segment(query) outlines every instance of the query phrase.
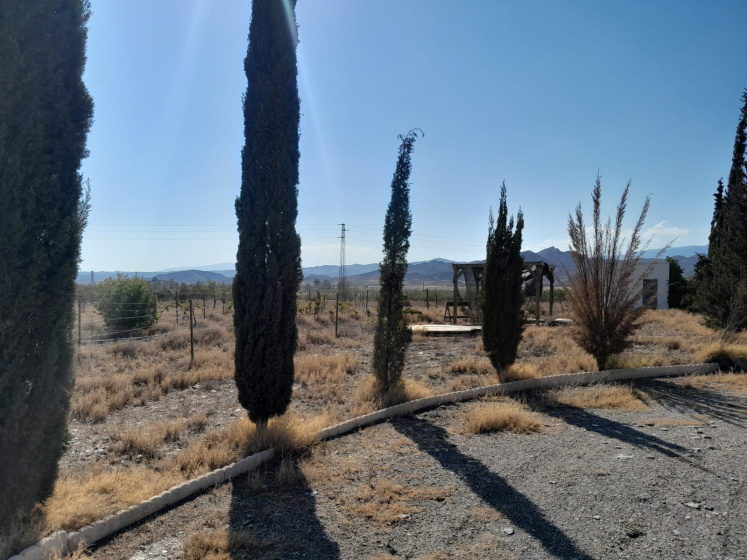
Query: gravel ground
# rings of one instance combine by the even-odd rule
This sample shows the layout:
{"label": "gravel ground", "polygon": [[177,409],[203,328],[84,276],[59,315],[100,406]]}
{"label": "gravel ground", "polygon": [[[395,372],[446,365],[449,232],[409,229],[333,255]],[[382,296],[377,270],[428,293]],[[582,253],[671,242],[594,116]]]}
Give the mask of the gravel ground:
{"label": "gravel ground", "polygon": [[471,403],[444,407],[388,422],[318,445],[290,476],[279,461],[258,473],[215,488],[104,542],[91,555],[98,559],[182,558],[188,537],[204,532],[228,532],[229,541],[253,547],[233,554],[232,558],[422,558],[561,559],[656,558],[738,559],[747,557],[746,437],[747,397],[726,391],[684,389],[675,381],[646,381],[636,385],[654,400],[643,412],[569,409],[541,409],[545,426],[536,434],[493,433],[480,435],[462,434],[463,416]]}

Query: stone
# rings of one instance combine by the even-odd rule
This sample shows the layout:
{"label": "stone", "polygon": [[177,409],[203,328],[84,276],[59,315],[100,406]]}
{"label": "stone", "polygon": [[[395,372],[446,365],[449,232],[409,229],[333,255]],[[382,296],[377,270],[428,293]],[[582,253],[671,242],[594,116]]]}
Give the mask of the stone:
{"label": "stone", "polygon": [[505,527],[504,526],[503,531],[506,535],[513,535],[514,533],[514,529],[511,527]]}

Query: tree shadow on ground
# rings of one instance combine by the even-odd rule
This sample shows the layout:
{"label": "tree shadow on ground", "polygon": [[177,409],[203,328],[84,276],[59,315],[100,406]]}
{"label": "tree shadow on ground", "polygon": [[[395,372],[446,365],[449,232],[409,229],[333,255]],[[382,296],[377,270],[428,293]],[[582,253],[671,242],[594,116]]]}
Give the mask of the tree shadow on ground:
{"label": "tree shadow on ground", "polygon": [[747,426],[747,407],[745,403],[745,398],[722,391],[714,390],[707,388],[699,388],[695,389],[682,387],[670,381],[652,379],[638,383],[638,388],[645,392],[648,397],[665,409],[685,414],[702,414],[741,427]]}
{"label": "tree shadow on ground", "polygon": [[337,559],[341,558],[338,544],[330,539],[316,514],[316,499],[295,458],[284,462],[277,460],[255,472],[232,480],[232,496],[229,523],[229,546],[230,558],[238,560],[259,560],[305,558],[324,559]]}
{"label": "tree shadow on ground", "polygon": [[561,559],[592,560],[592,558],[576,546],[574,542],[549,520],[534,503],[507,483],[505,479],[493,472],[480,462],[461,452],[448,441],[448,434],[444,429],[418,417],[409,417],[396,420],[391,423],[397,431],[409,438],[424,452],[428,453],[444,467],[457,475],[488,505],[502,514],[515,525],[534,537],[552,557]]}

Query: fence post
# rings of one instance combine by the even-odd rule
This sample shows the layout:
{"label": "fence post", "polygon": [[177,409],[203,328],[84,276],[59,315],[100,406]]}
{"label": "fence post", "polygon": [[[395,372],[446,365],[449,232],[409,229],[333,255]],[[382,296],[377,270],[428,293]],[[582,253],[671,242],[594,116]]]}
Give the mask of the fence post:
{"label": "fence post", "polygon": [[427,311],[429,308],[429,289],[426,289],[426,305]]}
{"label": "fence post", "polygon": [[203,318],[206,318],[206,296],[204,292],[202,293],[203,309]]}
{"label": "fence post", "polygon": [[81,313],[82,307],[81,301],[79,298],[78,303],[78,345],[81,345],[81,321],[82,311]]}
{"label": "fence post", "polygon": [[193,327],[193,323],[192,319],[193,315],[193,309],[192,300],[191,296],[189,300],[190,318],[190,354],[191,358],[190,363],[190,370],[194,360],[194,344]]}
{"label": "fence post", "polygon": [[336,297],[335,318],[335,336],[337,339],[338,335],[338,322],[339,302],[339,293],[336,293]]}
{"label": "fence post", "polygon": [[178,303],[178,291],[179,290],[175,291],[175,311],[176,323],[176,327],[178,327],[179,310]]}
{"label": "fence post", "polygon": [[366,311],[368,311],[369,294],[369,290],[367,288],[366,293]]}

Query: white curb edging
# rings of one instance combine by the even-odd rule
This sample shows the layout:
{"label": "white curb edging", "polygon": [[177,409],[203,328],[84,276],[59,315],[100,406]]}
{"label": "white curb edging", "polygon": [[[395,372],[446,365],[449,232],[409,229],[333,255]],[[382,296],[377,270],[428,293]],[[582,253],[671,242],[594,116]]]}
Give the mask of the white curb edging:
{"label": "white curb edging", "polygon": [[[366,414],[321,430],[318,435],[318,440],[327,440],[388,419],[447,404],[465,401],[489,395],[502,395],[537,389],[545,389],[604,382],[661,377],[669,377],[712,373],[720,370],[717,363],[640,368],[560,375],[505,383],[418,399]],[[8,560],[44,560],[54,554],[65,555],[83,545],[91,544],[103,539],[118,531],[193,495],[245,473],[272,460],[276,453],[273,447],[171,488],[151,498],[70,533],[58,531],[12,557]]]}

